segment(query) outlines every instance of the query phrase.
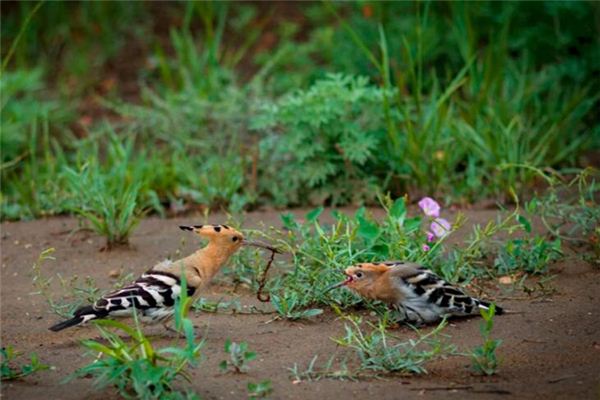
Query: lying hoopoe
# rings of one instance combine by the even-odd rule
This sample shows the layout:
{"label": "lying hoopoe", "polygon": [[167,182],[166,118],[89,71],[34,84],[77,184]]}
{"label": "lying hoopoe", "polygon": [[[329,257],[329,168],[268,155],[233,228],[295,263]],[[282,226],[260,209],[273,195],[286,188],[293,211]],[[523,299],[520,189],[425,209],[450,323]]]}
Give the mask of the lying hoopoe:
{"label": "lying hoopoe", "polygon": [[71,319],[59,323],[49,328],[53,331],[57,331],[84,323],[94,319],[100,319],[125,316],[131,316],[134,308],[138,311],[142,322],[147,323],[167,322],[174,313],[174,304],[181,291],[181,274],[185,273],[188,296],[197,297],[200,293],[200,288],[209,282],[212,278],[228,260],[231,255],[243,245],[256,246],[274,250],[268,246],[260,243],[247,241],[240,232],[226,225],[196,225],[194,226],[179,226],[182,230],[195,232],[199,235],[208,239],[207,246],[182,259],[176,261],[166,260],[156,265],[128,286],[103,296],[93,304],[79,308]]}
{"label": "lying hoopoe", "polygon": [[[345,270],[346,280],[330,287],[329,290],[342,286],[346,286],[360,295],[367,298],[382,301],[400,313],[399,322],[420,325],[434,322],[444,317],[478,315],[479,308],[488,309],[490,305],[488,302],[468,296],[461,289],[451,285],[424,267],[410,262],[394,261],[396,262],[364,263],[349,267]],[[502,314],[504,310],[496,305],[496,314]]]}

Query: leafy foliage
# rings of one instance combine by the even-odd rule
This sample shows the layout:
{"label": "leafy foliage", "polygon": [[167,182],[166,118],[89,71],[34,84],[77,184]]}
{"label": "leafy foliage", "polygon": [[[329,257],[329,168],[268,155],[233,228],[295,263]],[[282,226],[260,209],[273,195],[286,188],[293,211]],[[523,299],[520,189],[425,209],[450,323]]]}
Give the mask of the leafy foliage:
{"label": "leafy foliage", "polygon": [[545,272],[552,261],[562,258],[561,243],[560,238],[550,242],[540,236],[536,236],[532,238],[516,239],[509,240],[505,243],[494,262],[499,274],[508,274],[517,270],[522,270],[529,273],[540,273]]}
{"label": "leafy foliage", "polygon": [[[255,4],[191,3],[165,5],[177,18],[160,21],[161,30],[153,29],[156,16],[146,4],[79,4],[71,8],[57,3],[20,4],[3,13],[3,42],[15,40],[14,55],[0,78],[3,90],[2,117],[3,127],[2,218],[27,218],[81,210],[81,206],[67,207],[73,186],[58,176],[66,167],[80,173],[86,142],[111,138],[110,130],[124,136],[136,132],[136,149],[145,154],[131,159],[131,167],[152,171],[139,178],[138,209],[148,207],[161,215],[193,206],[226,207],[234,211],[265,204],[280,206],[374,204],[378,193],[442,195],[464,203],[493,195],[510,201],[510,191],[525,192],[535,176],[533,169],[514,166],[563,168],[585,163],[586,149],[600,145],[600,135],[593,111],[598,104],[597,61],[592,5],[582,2],[562,6],[554,3],[482,3],[472,7],[456,4],[407,2],[311,4],[301,8],[304,24],[273,12],[263,16]],[[103,133],[97,134],[96,108],[117,113]],[[100,175],[112,175],[111,159],[90,151]],[[72,105],[82,104],[81,118],[75,121]],[[273,17],[282,19],[276,28],[269,27]],[[54,70],[52,87],[43,83]],[[278,33],[276,44],[270,38],[272,28]],[[123,51],[134,60],[122,63]]]}
{"label": "leafy foliage", "polygon": [[[262,131],[284,133],[274,137],[267,134],[261,145],[261,153],[268,155],[266,172],[270,174],[272,182],[262,188],[273,196],[276,203],[283,205],[298,204],[309,195],[315,196],[318,203],[328,200],[335,204],[364,199],[373,200],[375,193],[375,186],[368,173],[370,160],[375,158],[376,150],[382,138],[380,106],[382,102],[382,94],[380,90],[368,84],[368,79],[339,75],[330,75],[326,79],[318,81],[307,90],[296,92],[285,97],[278,102],[264,107],[263,112],[253,122],[253,128]],[[282,186],[272,185],[280,181]]]}
{"label": "leafy foliage", "polygon": [[[107,344],[94,340],[83,340],[82,345],[95,355],[99,353],[100,357],[77,371],[76,376],[93,375],[96,379],[95,384],[99,389],[110,385],[115,386],[122,397],[144,399],[166,398],[168,399],[197,398],[196,394],[177,391],[174,386],[175,379],[182,378],[190,382],[190,377],[185,369],[188,365],[197,366],[203,342],[196,343],[194,328],[192,322],[186,317],[192,300],[187,295],[185,282],[182,282],[182,292],[175,305],[175,328],[184,334],[185,342],[183,347],[169,347],[156,349],[151,340],[142,332],[137,319],[137,313],[134,312],[135,326],[131,327],[121,322],[112,320],[98,320],[94,322]],[[125,340],[119,335],[125,333]]]}
{"label": "leafy foliage", "polygon": [[40,371],[46,370],[50,368],[49,366],[42,363],[40,361],[35,353],[31,354],[29,363],[20,365],[19,367],[15,367],[10,364],[14,364],[14,360],[19,354],[10,346],[0,348],[1,363],[0,366],[1,376],[1,380],[11,380],[20,379]]}

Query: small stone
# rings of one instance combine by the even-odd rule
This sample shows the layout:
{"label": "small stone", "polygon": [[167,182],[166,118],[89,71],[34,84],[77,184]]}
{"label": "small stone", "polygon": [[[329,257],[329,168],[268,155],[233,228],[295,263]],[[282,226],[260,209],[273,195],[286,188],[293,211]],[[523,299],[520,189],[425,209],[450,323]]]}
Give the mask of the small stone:
{"label": "small stone", "polygon": [[108,275],[109,275],[110,278],[118,278],[120,275],[121,274],[119,270],[115,269],[111,270],[110,270]]}
{"label": "small stone", "polygon": [[510,276],[503,276],[499,278],[499,283],[502,284],[509,285],[507,284],[512,284],[514,281],[514,279]]}
{"label": "small stone", "polygon": [[28,243],[23,246],[25,247],[23,248],[28,249],[32,247],[32,244],[30,243]]}

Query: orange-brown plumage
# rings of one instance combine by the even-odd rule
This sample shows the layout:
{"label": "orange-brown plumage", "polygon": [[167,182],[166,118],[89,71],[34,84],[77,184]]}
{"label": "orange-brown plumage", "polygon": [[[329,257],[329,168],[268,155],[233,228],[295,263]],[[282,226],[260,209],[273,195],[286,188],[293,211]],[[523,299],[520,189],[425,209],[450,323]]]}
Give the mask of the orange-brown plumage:
{"label": "orange-brown plumage", "polygon": [[202,286],[208,283],[233,254],[243,245],[250,245],[270,248],[260,243],[246,241],[240,232],[226,225],[197,225],[195,226],[179,226],[182,230],[191,231],[209,240],[207,246],[186,257],[175,261],[167,260],[160,262],[132,283],[120,289],[103,296],[93,304],[79,308],[73,318],[54,325],[49,329],[57,331],[95,319],[128,316],[135,310],[140,314],[140,318],[144,323],[165,322],[173,315],[175,302],[181,293],[183,276],[185,278],[188,295],[192,297],[198,297]]}
{"label": "orange-brown plumage", "polygon": [[[451,285],[424,267],[414,263],[398,261],[375,263],[362,263],[346,268],[345,273],[347,279],[334,287],[345,286],[363,297],[381,301],[400,312],[402,321],[414,324],[420,324],[433,322],[447,316],[464,316],[478,314],[478,308],[489,308],[489,303],[466,295],[460,288]],[[502,314],[502,308],[496,307],[497,313]]]}

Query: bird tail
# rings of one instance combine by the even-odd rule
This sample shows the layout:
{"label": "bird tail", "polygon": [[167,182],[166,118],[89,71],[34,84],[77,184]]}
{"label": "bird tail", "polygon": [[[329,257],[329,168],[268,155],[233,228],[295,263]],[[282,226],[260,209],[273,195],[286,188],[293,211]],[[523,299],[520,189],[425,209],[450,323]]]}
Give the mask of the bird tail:
{"label": "bird tail", "polygon": [[[487,310],[491,307],[491,303],[483,300],[475,299],[476,303],[478,307]],[[504,313],[504,309],[501,307],[497,305],[495,305],[495,314],[497,315],[501,315]]]}
{"label": "bird tail", "polygon": [[102,316],[90,305],[79,308],[75,313],[74,317],[70,319],[56,324],[50,327],[49,330],[56,332],[60,331],[64,329],[78,325],[93,319],[101,318]]}

